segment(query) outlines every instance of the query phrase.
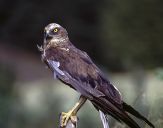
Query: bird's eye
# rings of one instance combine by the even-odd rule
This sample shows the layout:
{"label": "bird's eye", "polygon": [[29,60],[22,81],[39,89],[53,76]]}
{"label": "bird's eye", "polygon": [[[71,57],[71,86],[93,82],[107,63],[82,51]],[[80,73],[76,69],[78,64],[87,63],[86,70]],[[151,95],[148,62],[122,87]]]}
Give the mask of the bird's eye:
{"label": "bird's eye", "polygon": [[58,29],[56,28],[52,31],[56,33],[57,31],[58,33]]}

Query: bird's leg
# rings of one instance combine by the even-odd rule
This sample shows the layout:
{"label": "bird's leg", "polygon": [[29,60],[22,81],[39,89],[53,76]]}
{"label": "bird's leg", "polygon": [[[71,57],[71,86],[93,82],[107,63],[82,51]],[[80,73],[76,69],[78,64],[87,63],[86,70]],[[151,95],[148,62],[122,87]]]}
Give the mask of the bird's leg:
{"label": "bird's leg", "polygon": [[88,99],[84,98],[86,97],[80,96],[79,100],[71,110],[66,113],[64,112],[61,113],[61,127],[65,127],[67,124],[69,120],[69,118],[72,122],[76,122],[77,117],[76,116],[76,115],[78,111],[86,101]]}

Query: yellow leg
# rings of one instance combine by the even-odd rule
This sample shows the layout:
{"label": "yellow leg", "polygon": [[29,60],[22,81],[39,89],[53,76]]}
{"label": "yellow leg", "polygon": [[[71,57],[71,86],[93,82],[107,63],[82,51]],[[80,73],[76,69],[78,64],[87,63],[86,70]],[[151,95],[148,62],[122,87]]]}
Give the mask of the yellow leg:
{"label": "yellow leg", "polygon": [[66,113],[64,112],[61,113],[61,119],[62,117],[61,122],[61,127],[65,127],[67,124],[69,120],[69,118],[72,122],[76,122],[76,118],[77,119],[76,115],[78,111],[86,101],[87,99],[85,97],[81,96],[79,99],[79,100],[71,110]]}

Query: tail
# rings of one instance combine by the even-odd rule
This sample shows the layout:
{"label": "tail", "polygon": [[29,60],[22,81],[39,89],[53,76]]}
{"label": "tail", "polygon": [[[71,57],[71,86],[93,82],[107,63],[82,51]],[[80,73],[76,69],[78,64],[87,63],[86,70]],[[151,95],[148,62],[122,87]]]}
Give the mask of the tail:
{"label": "tail", "polygon": [[108,120],[105,114],[100,110],[99,109],[100,116],[103,126],[103,128],[109,128]]}
{"label": "tail", "polygon": [[112,116],[120,122],[122,122],[126,123],[129,127],[134,128],[140,128],[140,127],[125,111],[125,110],[116,104],[114,104],[110,102],[103,97],[101,97],[97,99],[96,98],[92,99],[94,100],[92,101],[95,107],[99,109],[97,110],[101,110],[104,114],[108,114]]}
{"label": "tail", "polygon": [[132,107],[124,102],[123,102],[122,106],[123,104],[123,109],[134,116],[146,122],[150,127],[155,128],[153,124],[149,121],[137,111]]}

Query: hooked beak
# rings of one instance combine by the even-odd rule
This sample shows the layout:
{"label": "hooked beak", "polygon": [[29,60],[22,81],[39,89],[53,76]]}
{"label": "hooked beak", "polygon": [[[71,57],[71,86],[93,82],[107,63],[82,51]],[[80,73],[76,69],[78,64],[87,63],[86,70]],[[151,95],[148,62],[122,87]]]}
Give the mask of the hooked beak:
{"label": "hooked beak", "polygon": [[44,35],[44,39],[46,40],[50,40],[52,38],[45,30]]}
{"label": "hooked beak", "polygon": [[47,44],[48,45],[51,38],[48,33],[49,32],[44,31],[44,41],[43,46],[43,50],[44,52],[46,48],[47,49],[48,48]]}

